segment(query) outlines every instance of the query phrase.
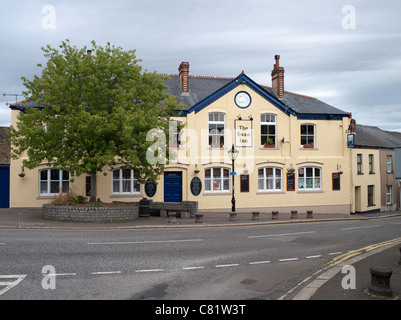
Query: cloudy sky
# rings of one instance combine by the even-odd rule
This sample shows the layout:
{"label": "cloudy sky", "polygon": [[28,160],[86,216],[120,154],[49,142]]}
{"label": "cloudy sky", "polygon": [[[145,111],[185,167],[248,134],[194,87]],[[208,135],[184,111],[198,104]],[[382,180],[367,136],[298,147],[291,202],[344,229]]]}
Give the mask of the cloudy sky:
{"label": "cloudy sky", "polygon": [[42,47],[48,44],[56,48],[64,39],[70,39],[71,43],[79,47],[87,45],[94,39],[100,46],[110,42],[125,49],[136,49],[142,65],[147,70],[176,75],[180,61],[189,61],[191,75],[214,76],[237,76],[242,70],[255,81],[263,85],[271,85],[271,73],[276,53],[281,55],[280,65],[285,67],[285,90],[313,96],[340,109],[352,113],[358,123],[376,126],[386,130],[401,130],[401,0],[277,0],[117,0],[110,1],[98,0],[0,0],[0,126],[9,126],[11,112],[6,104],[15,102],[15,97],[2,94],[21,94],[24,89],[21,78],[25,76],[30,79],[41,70],[36,65],[44,62]]}

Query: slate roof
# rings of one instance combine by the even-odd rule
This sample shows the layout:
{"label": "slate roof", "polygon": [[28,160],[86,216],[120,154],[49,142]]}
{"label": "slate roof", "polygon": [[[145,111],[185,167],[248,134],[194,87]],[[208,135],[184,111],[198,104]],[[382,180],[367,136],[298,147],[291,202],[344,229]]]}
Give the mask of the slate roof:
{"label": "slate roof", "polygon": [[[240,78],[253,81],[242,73],[238,77],[232,78],[207,77],[197,76],[189,76],[189,93],[184,94],[181,92],[178,75],[169,75],[167,80],[164,81],[168,87],[167,92],[177,97],[177,103],[183,103],[186,107],[183,109],[187,111],[211,96],[221,89]],[[293,93],[286,91],[283,99],[279,99],[271,87],[254,84],[259,89],[259,92],[270,96],[274,100],[290,109],[291,113],[299,115],[329,115],[348,116],[349,113],[327,104],[315,98]],[[40,107],[34,102],[29,102],[23,101],[9,105],[11,108],[25,111],[26,106],[33,107]]]}
{"label": "slate roof", "polygon": [[356,124],[355,145],[357,147],[364,147],[383,148],[387,148],[392,149],[397,146],[401,146],[401,133],[399,132],[385,131],[377,127]]}
{"label": "slate roof", "polygon": [[[189,78],[189,93],[183,95],[181,92],[178,75],[170,75],[168,80],[164,82],[169,88],[166,92],[178,97],[178,102],[187,105],[184,110],[188,110],[197,104],[236,79],[236,78],[197,77],[191,76]],[[295,113],[302,114],[318,114],[347,115],[348,113],[325,103],[315,98],[297,94],[286,91],[284,97],[281,101],[288,107],[292,109]],[[264,86],[260,85],[261,88],[274,97],[279,100],[277,96],[271,87]]]}

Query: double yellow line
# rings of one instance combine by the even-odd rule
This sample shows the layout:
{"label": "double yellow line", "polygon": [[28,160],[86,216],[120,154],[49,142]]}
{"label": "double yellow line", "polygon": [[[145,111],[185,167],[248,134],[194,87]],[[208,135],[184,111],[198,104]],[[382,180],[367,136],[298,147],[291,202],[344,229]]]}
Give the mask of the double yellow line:
{"label": "double yellow line", "polygon": [[327,270],[340,264],[353,257],[379,248],[385,246],[393,244],[401,241],[401,237],[394,239],[375,244],[364,247],[338,256],[333,259],[329,262],[321,269],[317,271],[299,283],[293,288],[283,295],[277,300],[283,300],[289,295],[302,285],[306,283],[317,276],[317,275],[322,273]]}

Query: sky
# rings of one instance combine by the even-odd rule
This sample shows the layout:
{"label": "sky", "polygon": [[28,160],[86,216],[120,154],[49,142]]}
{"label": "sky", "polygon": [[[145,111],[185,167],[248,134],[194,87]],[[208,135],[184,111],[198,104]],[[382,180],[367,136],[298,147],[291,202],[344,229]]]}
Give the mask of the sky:
{"label": "sky", "polygon": [[[127,50],[135,49],[144,69],[166,74],[177,74],[180,63],[187,60],[190,64],[190,74],[199,76],[234,77],[243,72],[260,85],[271,86],[271,74],[275,55],[280,54],[280,66],[285,67],[285,90],[314,97],[351,114],[358,124],[377,126],[384,130],[401,131],[401,0],[277,0],[116,0],[110,1],[98,0],[0,0],[0,126],[10,126],[11,112],[7,103],[15,103],[16,97],[7,94],[21,94],[25,90],[21,77],[32,79],[34,75],[41,75],[37,64],[46,62],[41,48],[50,45],[57,48],[65,38],[78,47],[90,46],[92,40],[103,47],[108,42]],[[23,100],[23,96],[18,96],[17,101]]]}

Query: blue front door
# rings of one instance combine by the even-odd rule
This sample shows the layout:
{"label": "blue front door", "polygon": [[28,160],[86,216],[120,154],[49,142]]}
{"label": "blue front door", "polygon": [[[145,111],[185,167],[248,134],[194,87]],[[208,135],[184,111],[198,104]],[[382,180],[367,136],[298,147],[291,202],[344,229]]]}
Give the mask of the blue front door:
{"label": "blue front door", "polygon": [[7,208],[9,207],[9,203],[10,191],[9,193],[10,187],[10,167],[8,166],[0,166],[0,207],[3,208]]}
{"label": "blue front door", "polygon": [[165,172],[164,175],[164,202],[182,202],[182,172]]}

